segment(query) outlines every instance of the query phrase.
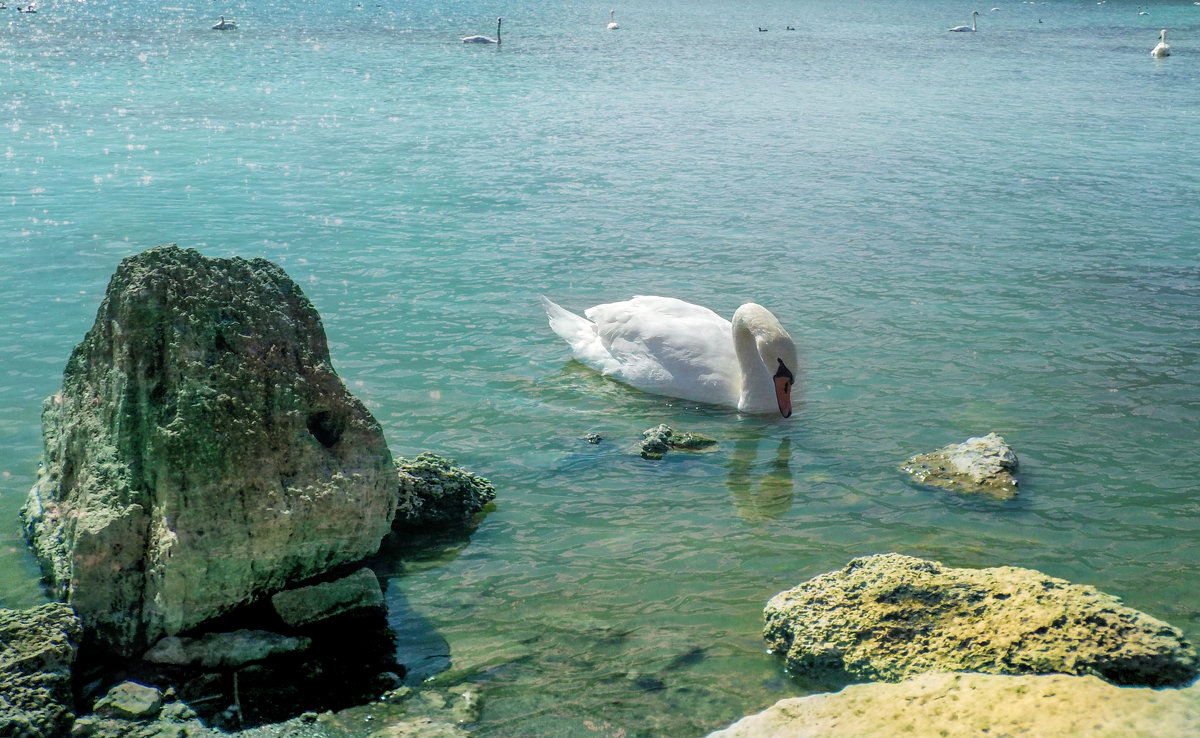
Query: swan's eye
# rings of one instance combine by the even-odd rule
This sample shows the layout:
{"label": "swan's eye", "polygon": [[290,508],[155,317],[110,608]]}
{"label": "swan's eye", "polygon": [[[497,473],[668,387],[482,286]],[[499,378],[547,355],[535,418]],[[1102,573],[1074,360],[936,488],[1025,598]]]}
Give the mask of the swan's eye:
{"label": "swan's eye", "polygon": [[778,369],[773,378],[785,378],[787,381],[787,386],[789,389],[791,384],[794,380],[794,376],[792,373],[784,363],[782,359],[777,359],[778,365]]}

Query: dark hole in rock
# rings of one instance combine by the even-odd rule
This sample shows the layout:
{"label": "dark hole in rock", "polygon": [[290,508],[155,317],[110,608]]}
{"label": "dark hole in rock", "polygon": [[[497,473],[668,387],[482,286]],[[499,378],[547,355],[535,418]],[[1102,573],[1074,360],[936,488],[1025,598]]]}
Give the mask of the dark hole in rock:
{"label": "dark hole in rock", "polygon": [[342,433],[342,429],[334,416],[329,411],[318,411],[308,416],[307,427],[311,434],[326,448],[331,448],[339,442]]}

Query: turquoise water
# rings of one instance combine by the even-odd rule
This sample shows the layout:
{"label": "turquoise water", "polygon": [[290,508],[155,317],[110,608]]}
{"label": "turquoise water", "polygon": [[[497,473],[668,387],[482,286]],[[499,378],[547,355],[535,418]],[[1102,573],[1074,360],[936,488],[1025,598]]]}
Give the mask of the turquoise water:
{"label": "turquoise water", "polygon": [[[45,1],[36,16],[0,10],[0,33],[0,417],[0,607],[26,607],[43,601],[15,517],[40,458],[40,401],[58,389],[67,355],[91,325],[108,279],[122,257],[171,241],[216,256],[266,257],[284,266],[322,313],[338,373],[381,421],[396,456],[433,450],[491,479],[500,491],[496,507],[469,540],[397,562],[388,590],[394,610],[428,622],[449,645],[452,667],[439,678],[477,682],[486,702],[480,736],[698,736],[813,685],[790,679],[760,641],[761,609],[771,595],[860,555],[894,550],[959,566],[1021,565],[1102,589],[1200,639],[1200,151],[1200,8],[1191,3],[1059,2],[982,7],[978,34],[946,34],[974,8],[961,2],[758,2],[735,8],[710,0],[615,8],[620,31],[605,31],[610,6],[544,0],[424,4],[384,2],[183,4]],[[679,296],[728,314],[749,299],[773,308],[800,344],[805,373],[792,420],[762,419],[637,393],[582,369],[544,323],[539,293],[575,309],[640,293]],[[1021,496],[1009,502],[964,499],[912,486],[895,469],[907,456],[995,430],[1021,457]],[[717,452],[648,462],[635,455],[641,430],[663,423],[721,438]],[[503,46],[463,46],[459,36],[495,32],[495,16],[504,15]],[[1148,56],[1164,26],[1174,55]],[[241,24],[235,33],[209,30],[219,13]]]}

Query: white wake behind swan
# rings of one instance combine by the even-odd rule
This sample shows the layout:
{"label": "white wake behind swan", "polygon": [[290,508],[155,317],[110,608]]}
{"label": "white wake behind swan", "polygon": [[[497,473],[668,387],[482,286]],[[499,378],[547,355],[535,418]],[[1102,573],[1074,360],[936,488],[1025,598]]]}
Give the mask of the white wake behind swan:
{"label": "white wake behind swan", "polygon": [[588,366],[643,391],[684,399],[733,407],[745,413],[760,414],[778,412],[785,418],[792,414],[791,393],[798,362],[795,344],[776,317],[764,307],[753,303],[743,304],[734,314],[732,322],[704,307],[668,297],[636,296],[629,300],[593,306],[579,316],[542,297],[551,328],[570,345],[575,358]]}

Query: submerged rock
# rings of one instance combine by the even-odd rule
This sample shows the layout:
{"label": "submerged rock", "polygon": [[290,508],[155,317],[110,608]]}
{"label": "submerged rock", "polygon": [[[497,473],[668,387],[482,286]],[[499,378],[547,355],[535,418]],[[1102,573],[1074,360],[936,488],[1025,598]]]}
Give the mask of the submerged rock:
{"label": "submerged rock", "polygon": [[985,493],[1000,499],[1010,499],[1018,493],[1018,482],[1012,474],[1018,469],[1018,460],[1014,452],[1001,436],[990,432],[987,436],[970,438],[960,444],[952,444],[930,453],[913,456],[901,466],[901,470],[911,475],[919,483],[970,493]]}
{"label": "submerged rock", "polygon": [[375,552],[395,515],[398,477],[379,425],[333,370],[320,317],[297,285],[277,266],[264,260],[208,259],[193,251],[167,245],[127,258],[116,269],[91,330],[74,350],[65,369],[62,390],[43,404],[44,459],[22,515],[49,584],[83,617],[90,638],[123,655],[135,654],[164,635],[174,635],[263,596]]}
{"label": "submerged rock", "polygon": [[647,430],[642,433],[643,438],[640,454],[643,458],[651,460],[660,460],[669,450],[696,451],[709,451],[719,443],[716,439],[700,434],[675,431],[663,423],[658,426]]}
{"label": "submerged rock", "polygon": [[0,609],[0,735],[18,738],[66,735],[75,717],[74,710],[71,671],[84,633],[81,620],[68,605],[52,603],[24,611]]}
{"label": "submerged rock", "polygon": [[159,689],[128,680],[117,685],[95,704],[93,712],[103,717],[112,717],[137,720],[146,720],[156,718],[163,708],[163,694]]}
{"label": "submerged rock", "polygon": [[1177,686],[1195,679],[1200,670],[1196,651],[1179,630],[1089,586],[1077,585],[1022,568],[960,569],[895,553],[854,559],[844,569],[819,576],[773,597],[766,606],[764,636],[770,650],[783,655],[789,671],[818,677],[841,671],[859,679],[897,681],[926,671],[972,671],[999,674],[1061,673],[1097,676],[1118,685]]}
{"label": "submerged rock", "polygon": [[235,668],[282,654],[294,653],[308,649],[312,640],[306,637],[289,636],[262,630],[241,629],[230,632],[207,633],[199,637],[169,636],[162,639],[143,655],[144,660],[151,663],[210,668]]}
{"label": "submerged rock", "polygon": [[399,504],[395,522],[396,526],[409,527],[434,526],[462,523],[480,511],[495,498],[495,487],[486,479],[451,465],[451,461],[427,452],[410,461],[399,457],[396,462],[399,472]]}
{"label": "submerged rock", "polygon": [[383,613],[386,607],[382,591],[377,577],[371,569],[364,567],[352,574],[334,581],[291,589],[275,594],[272,598],[272,605],[275,611],[289,628],[297,628],[348,613],[364,610],[373,610]]}
{"label": "submerged rock", "polygon": [[1007,676],[964,673],[927,673],[896,684],[855,684],[836,693],[784,699],[762,712],[739,720],[728,728],[710,734],[708,738],[893,738],[898,735],[961,738],[985,735],[1012,736],[1087,736],[1091,738],[1126,738],[1130,736],[1195,737],[1200,721],[1200,684],[1181,691],[1117,687],[1090,676],[1045,675]]}

